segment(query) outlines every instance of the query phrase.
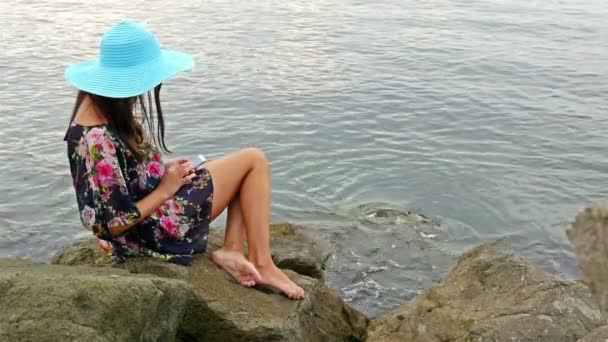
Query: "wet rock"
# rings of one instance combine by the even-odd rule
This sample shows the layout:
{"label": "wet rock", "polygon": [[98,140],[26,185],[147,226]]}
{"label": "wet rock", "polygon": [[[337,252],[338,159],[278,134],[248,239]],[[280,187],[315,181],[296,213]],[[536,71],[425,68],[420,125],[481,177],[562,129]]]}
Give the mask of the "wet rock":
{"label": "wet rock", "polygon": [[587,287],[583,283],[560,281],[555,279],[523,258],[501,255],[490,245],[482,245],[469,251],[459,258],[458,263],[442,284],[425,291],[411,302],[372,321],[368,330],[366,341],[443,341],[576,341],[594,329],[606,324]]}
{"label": "wet rock", "polygon": [[331,287],[338,289],[345,300],[356,307],[364,308],[367,315],[374,317],[413,299],[416,295],[440,281],[454,264],[457,257],[447,246],[447,227],[435,222],[417,211],[403,206],[389,203],[377,203],[373,202],[346,209],[345,213],[339,213],[346,219],[344,224],[338,224],[326,230],[324,236],[332,245],[334,252],[331,260],[333,264],[326,278]]}
{"label": "wet rock", "polygon": [[381,203],[369,203],[358,206],[355,210],[355,215],[359,217],[362,221],[367,221],[371,223],[379,223],[384,225],[391,224],[399,224],[414,227],[428,225],[432,226],[437,224],[428,217],[414,210],[394,207],[389,204]]}
{"label": "wet rock", "polygon": [[120,269],[100,267],[65,266],[38,264],[14,260],[0,259],[0,341],[173,341],[183,317],[187,302],[191,296],[191,287],[182,281],[149,276],[139,276]]}
{"label": "wet rock", "polygon": [[608,260],[608,202],[598,202],[578,213],[576,220],[572,227],[567,231],[567,235],[575,251],[577,262],[584,275],[584,279],[586,283],[590,288],[605,317],[608,312],[608,267],[606,267]]}

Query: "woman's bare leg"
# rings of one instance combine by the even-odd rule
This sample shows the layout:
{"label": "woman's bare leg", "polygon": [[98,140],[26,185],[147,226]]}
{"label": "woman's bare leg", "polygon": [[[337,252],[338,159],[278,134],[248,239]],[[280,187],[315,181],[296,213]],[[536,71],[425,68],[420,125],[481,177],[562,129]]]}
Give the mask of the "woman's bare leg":
{"label": "woman's bare leg", "polygon": [[254,286],[256,282],[261,280],[261,276],[253,264],[246,259],[243,253],[244,251],[245,229],[239,202],[238,193],[228,206],[228,213],[225,232],[224,245],[218,250],[214,251],[211,255],[214,262],[220,267],[226,271],[243,286],[248,287]]}
{"label": "woman's bare leg", "polygon": [[213,161],[206,165],[212,177],[214,188],[214,192],[212,212],[212,220],[216,218],[234,199],[239,193],[241,210],[248,242],[249,260],[255,265],[261,277],[258,283],[272,286],[284,293],[291,299],[300,299],[304,297],[304,291],[292,281],[279,269],[273,263],[270,252],[270,238],[269,234],[270,214],[270,175],[268,162],[265,156],[260,150],[253,148],[248,148]]}
{"label": "woman's bare leg", "polygon": [[240,205],[240,197],[238,193],[233,199],[228,206],[228,210],[224,241],[224,247],[237,252],[244,253],[244,245],[246,236],[246,232],[242,212]]}

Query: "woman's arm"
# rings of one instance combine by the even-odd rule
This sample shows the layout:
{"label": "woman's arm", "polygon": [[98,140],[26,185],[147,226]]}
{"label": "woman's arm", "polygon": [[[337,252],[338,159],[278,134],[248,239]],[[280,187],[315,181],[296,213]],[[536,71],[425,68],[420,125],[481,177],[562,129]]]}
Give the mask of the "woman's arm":
{"label": "woman's arm", "polygon": [[111,235],[116,236],[123,234],[127,230],[131,228],[149,216],[168,199],[172,196],[167,195],[165,191],[159,187],[153,191],[142,199],[136,202],[136,205],[139,210],[140,214],[139,218],[135,221],[127,225],[110,227],[109,228]]}

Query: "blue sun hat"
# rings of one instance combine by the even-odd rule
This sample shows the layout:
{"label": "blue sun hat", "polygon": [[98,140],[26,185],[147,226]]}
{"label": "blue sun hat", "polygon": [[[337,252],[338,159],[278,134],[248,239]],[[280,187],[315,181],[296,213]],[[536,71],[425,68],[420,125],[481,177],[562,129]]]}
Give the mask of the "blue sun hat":
{"label": "blue sun hat", "polygon": [[157,38],[141,24],[133,21],[123,20],[115,25],[103,35],[99,50],[99,58],[69,66],[65,71],[66,80],[76,88],[97,95],[114,98],[124,98],[136,96],[142,94],[158,85],[162,82],[174,76],[179,72],[191,69],[194,65],[193,59],[190,55],[176,51],[161,49]]}

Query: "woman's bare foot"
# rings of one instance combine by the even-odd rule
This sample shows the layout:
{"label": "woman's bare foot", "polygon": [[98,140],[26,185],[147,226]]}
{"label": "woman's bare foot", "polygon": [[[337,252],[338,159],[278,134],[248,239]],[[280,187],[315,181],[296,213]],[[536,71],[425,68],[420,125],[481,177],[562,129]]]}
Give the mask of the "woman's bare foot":
{"label": "woman's bare foot", "polygon": [[278,268],[272,263],[266,266],[258,266],[257,268],[261,276],[261,280],[257,282],[258,284],[271,286],[277,289],[286,295],[289,299],[303,299],[305,296],[305,291],[301,287],[297,285],[290,279]]}
{"label": "woman's bare foot", "polygon": [[247,260],[244,255],[238,252],[224,248],[218,250],[211,253],[211,257],[215,264],[228,273],[239,283],[243,286],[247,287],[251,287],[262,280],[261,276],[252,263]]}

